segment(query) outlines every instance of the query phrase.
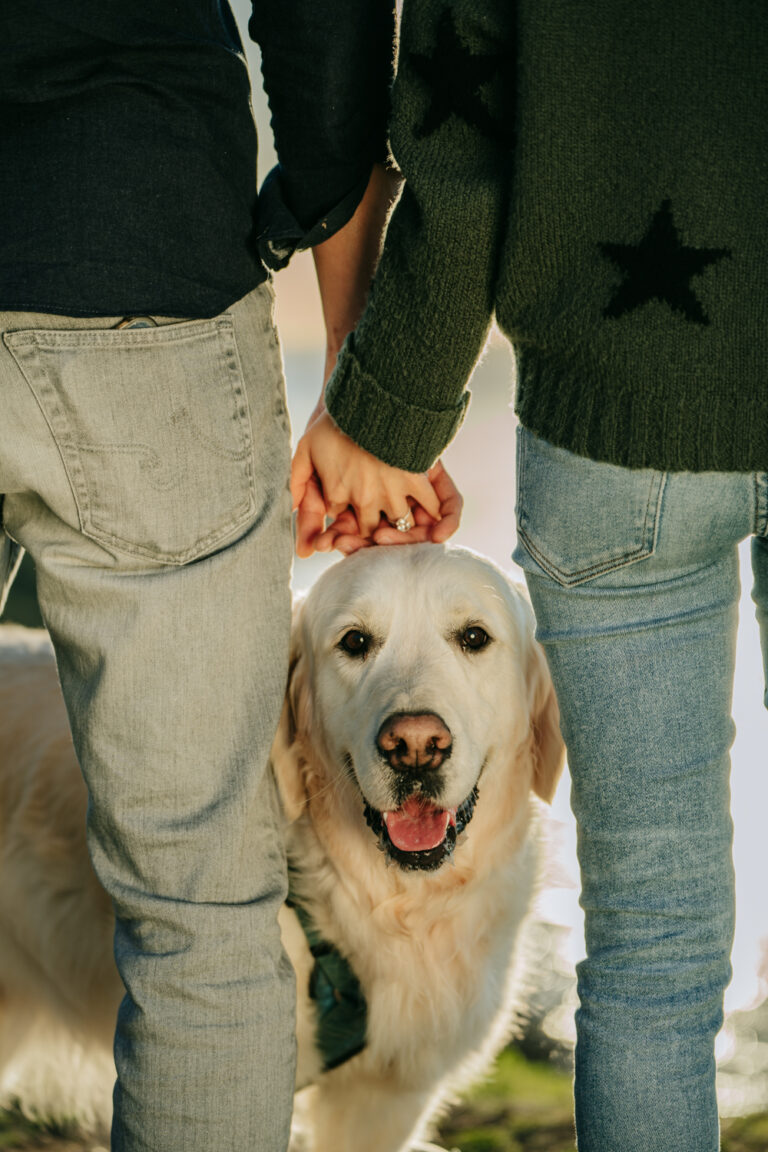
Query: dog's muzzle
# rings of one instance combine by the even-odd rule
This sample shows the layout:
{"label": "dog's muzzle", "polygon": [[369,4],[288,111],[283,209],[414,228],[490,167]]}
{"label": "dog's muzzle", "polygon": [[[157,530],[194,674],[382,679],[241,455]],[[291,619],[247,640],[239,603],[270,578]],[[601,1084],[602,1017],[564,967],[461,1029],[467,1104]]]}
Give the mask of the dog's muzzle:
{"label": "dog's muzzle", "polygon": [[471,820],[478,797],[478,788],[476,785],[465,801],[457,809],[443,809],[418,794],[412,796],[397,810],[382,812],[365,803],[365,820],[379,840],[379,845],[388,857],[404,869],[434,871],[452,856],[458,838]]}

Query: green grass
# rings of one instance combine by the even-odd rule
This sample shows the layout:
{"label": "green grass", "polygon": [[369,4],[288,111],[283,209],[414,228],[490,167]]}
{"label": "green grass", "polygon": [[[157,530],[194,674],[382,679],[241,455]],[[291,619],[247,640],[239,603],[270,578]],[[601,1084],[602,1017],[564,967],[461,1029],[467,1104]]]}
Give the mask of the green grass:
{"label": "green grass", "polygon": [[[461,1152],[575,1152],[572,1118],[571,1075],[543,1062],[530,1062],[516,1049],[508,1049],[502,1053],[491,1075],[464,1098],[439,1125],[435,1140],[448,1149],[457,1149]],[[81,1152],[84,1147],[65,1135],[33,1125],[17,1114],[0,1111],[0,1152]],[[768,1147],[768,1113],[723,1121],[722,1152],[765,1152]]]}
{"label": "green grass", "polygon": [[529,1061],[514,1048],[503,1051],[490,1076],[467,1095],[440,1124],[437,1133],[438,1143],[465,1152],[576,1152],[573,1133],[571,1076],[547,1063]]}
{"label": "green grass", "polygon": [[49,1128],[34,1124],[15,1112],[8,1112],[0,1109],[0,1152],[82,1152],[83,1147],[88,1147]]}
{"label": "green grass", "polygon": [[734,1118],[723,1123],[722,1152],[764,1152],[768,1147],[768,1114],[762,1113],[746,1117]]}
{"label": "green grass", "polygon": [[[530,1062],[516,1049],[508,1049],[502,1053],[491,1076],[482,1084],[473,1089],[439,1126],[436,1142],[460,1152],[576,1152],[573,1132],[571,1075],[543,1062]],[[768,1148],[768,1113],[722,1120],[722,1152],[765,1152]]]}
{"label": "green grass", "polygon": [[496,1102],[514,1099],[535,1102],[537,1106],[571,1108],[571,1074],[559,1070],[549,1063],[527,1060],[517,1048],[508,1048],[501,1053],[490,1076],[472,1089],[471,1096],[475,1102],[487,1101]]}

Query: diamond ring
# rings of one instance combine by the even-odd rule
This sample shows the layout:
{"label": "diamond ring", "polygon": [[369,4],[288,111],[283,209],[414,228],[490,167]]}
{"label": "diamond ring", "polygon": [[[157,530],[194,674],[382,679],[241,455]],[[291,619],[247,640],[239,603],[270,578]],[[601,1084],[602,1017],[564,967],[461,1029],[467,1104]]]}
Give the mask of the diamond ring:
{"label": "diamond ring", "polygon": [[399,517],[395,522],[394,527],[400,532],[406,533],[414,527],[414,522],[411,516],[410,511],[403,516]]}

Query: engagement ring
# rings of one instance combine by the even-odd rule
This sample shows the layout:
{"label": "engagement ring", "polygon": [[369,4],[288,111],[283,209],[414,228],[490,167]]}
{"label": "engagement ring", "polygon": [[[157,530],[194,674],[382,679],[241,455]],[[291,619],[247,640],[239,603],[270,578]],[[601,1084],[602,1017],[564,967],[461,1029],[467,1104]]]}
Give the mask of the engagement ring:
{"label": "engagement ring", "polygon": [[406,533],[414,527],[414,522],[409,512],[406,514],[398,518],[395,522],[395,528],[400,532]]}

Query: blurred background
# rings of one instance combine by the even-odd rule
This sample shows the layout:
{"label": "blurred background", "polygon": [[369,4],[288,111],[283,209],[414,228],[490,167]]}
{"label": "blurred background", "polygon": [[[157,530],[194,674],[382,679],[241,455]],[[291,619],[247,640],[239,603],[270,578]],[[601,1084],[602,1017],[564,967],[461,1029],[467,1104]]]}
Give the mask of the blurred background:
{"label": "blurred background", "polygon": [[[440,1137],[467,1152],[500,1152],[539,1148],[552,1152],[569,1152],[574,1148],[570,1122],[570,1075],[575,999],[574,966],[583,953],[583,927],[578,901],[574,824],[569,810],[567,772],[562,779],[552,808],[550,866],[527,947],[530,958],[530,988],[521,1017],[521,1040],[501,1061],[493,1079],[446,1120]],[[768,1088],[768,904],[765,878],[768,874],[768,716],[763,706],[763,676],[757,629],[749,593],[751,585],[748,544],[741,549],[743,593],[733,710],[738,732],[734,747],[732,784],[737,878],[737,922],[733,979],[726,998],[727,1022],[718,1042],[720,1106],[726,1121],[723,1147],[735,1152],[768,1148],[768,1114]],[[465,497],[464,519],[454,542],[484,553],[509,572],[513,569],[515,483],[513,391],[514,365],[510,349],[498,332],[494,332],[471,381],[472,403],[460,434],[443,459]],[[303,253],[276,277],[278,322],[285,363],[288,400],[295,437],[300,434],[320,392],[324,354],[324,332],[311,255]],[[258,48],[247,40],[248,0],[232,0],[249,60],[259,138],[259,179],[275,164],[267,103],[262,90]],[[37,623],[33,570],[26,557],[3,620]],[[334,558],[295,560],[294,587],[305,589]]]}

